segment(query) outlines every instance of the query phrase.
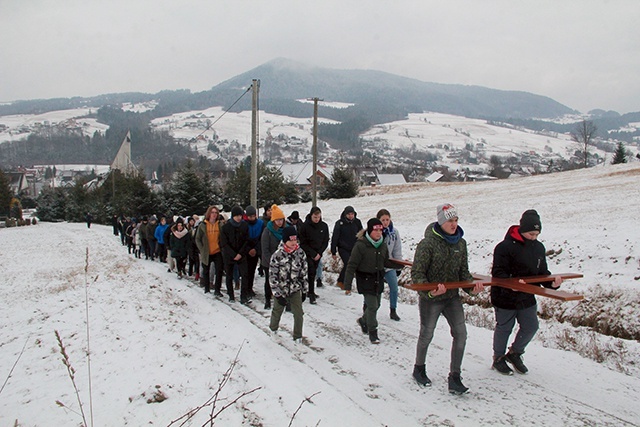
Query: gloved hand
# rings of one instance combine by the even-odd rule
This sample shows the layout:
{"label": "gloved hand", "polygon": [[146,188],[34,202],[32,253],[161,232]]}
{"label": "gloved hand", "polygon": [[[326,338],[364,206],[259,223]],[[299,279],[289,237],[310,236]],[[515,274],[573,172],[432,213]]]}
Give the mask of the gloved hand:
{"label": "gloved hand", "polygon": [[302,293],[301,296],[301,300],[303,303],[306,299],[307,294],[306,293]]}
{"label": "gloved hand", "polygon": [[396,270],[396,273],[397,277],[401,276],[402,270]]}
{"label": "gloved hand", "polygon": [[278,296],[280,297],[276,297],[277,302],[282,306],[286,307],[287,303],[287,299],[283,296]]}

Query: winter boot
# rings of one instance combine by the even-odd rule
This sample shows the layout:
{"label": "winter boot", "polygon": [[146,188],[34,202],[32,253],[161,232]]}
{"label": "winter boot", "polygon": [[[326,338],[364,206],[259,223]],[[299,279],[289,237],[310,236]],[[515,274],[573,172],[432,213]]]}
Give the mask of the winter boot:
{"label": "winter boot", "polygon": [[378,337],[377,330],[372,330],[370,331],[369,332],[369,337],[372,344],[379,344],[380,342],[379,338]]}
{"label": "winter boot", "polygon": [[396,321],[400,321],[400,317],[397,314],[396,309],[390,309],[390,317],[391,319]]}
{"label": "winter boot", "polygon": [[267,298],[265,301],[264,309],[266,310],[270,310],[271,308],[271,299]]}
{"label": "winter boot", "polygon": [[502,356],[495,358],[493,363],[492,365],[492,369],[504,375],[513,375],[513,370],[507,365],[505,356]]}
{"label": "winter boot", "polygon": [[317,296],[314,294],[309,294],[309,303],[313,305],[315,305],[317,304],[316,301]]}
{"label": "winter boot", "polygon": [[320,288],[323,287],[323,283],[322,283],[321,279],[317,278],[319,279],[316,279],[316,287]]}
{"label": "winter boot", "polygon": [[449,393],[459,395],[466,393],[470,389],[464,386],[461,381],[461,377],[459,373],[450,373],[448,379],[448,385]]}
{"label": "winter boot", "polygon": [[197,283],[198,281],[199,283],[200,277],[199,273],[196,273],[194,279]]}
{"label": "winter boot", "polygon": [[337,282],[337,287],[338,287],[342,290],[344,290],[344,283],[342,282]]}
{"label": "winter boot", "polygon": [[363,334],[367,334],[368,332],[368,328],[366,324],[366,322],[364,318],[361,317],[357,319],[357,322],[359,326],[360,326],[363,333]]}
{"label": "winter boot", "polygon": [[419,385],[420,385],[424,387],[428,387],[432,384],[426,373],[426,366],[424,365],[414,365],[413,376],[413,377]]}
{"label": "winter boot", "polygon": [[518,373],[522,374],[526,374],[528,371],[528,369],[524,364],[522,360],[522,353],[514,353],[510,351],[505,357],[506,360],[513,365],[514,368]]}

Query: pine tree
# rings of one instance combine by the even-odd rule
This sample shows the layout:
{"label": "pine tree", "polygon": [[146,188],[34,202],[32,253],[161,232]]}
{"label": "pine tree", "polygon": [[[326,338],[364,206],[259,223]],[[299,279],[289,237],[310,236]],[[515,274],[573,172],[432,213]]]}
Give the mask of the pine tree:
{"label": "pine tree", "polygon": [[12,197],[9,178],[4,173],[1,169],[0,172],[0,217],[4,217],[9,215],[10,204]]}
{"label": "pine tree", "polygon": [[170,214],[182,215],[203,214],[209,205],[213,203],[214,194],[212,182],[208,173],[199,172],[193,163],[190,159],[186,164],[175,172],[172,179],[165,192],[166,205]]}
{"label": "pine tree", "polygon": [[324,199],[334,198],[332,199],[350,198],[355,197],[358,193],[359,186],[355,175],[349,167],[348,167],[343,163],[335,167],[330,180],[325,186],[324,190],[321,195]]}
{"label": "pine tree", "polygon": [[622,142],[620,142],[622,141],[618,142],[617,148],[615,152],[614,157],[611,163],[616,164],[627,163],[627,155],[626,150]]}
{"label": "pine tree", "polygon": [[38,201],[38,207],[37,212],[38,218],[42,221],[50,221],[65,220],[66,195],[64,189],[58,188],[44,187],[37,199]]}

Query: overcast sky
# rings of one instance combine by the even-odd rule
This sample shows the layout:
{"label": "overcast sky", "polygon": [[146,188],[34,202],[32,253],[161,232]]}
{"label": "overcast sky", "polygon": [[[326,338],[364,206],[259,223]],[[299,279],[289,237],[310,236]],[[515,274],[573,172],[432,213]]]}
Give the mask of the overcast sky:
{"label": "overcast sky", "polygon": [[640,111],[640,0],[459,0],[375,0],[361,1],[339,0],[111,0],[107,1],[91,0],[0,0],[0,101],[41,98],[84,96],[133,91],[154,93],[166,89],[203,90],[278,57],[329,68],[346,69],[374,69],[431,82],[477,85],[506,90],[520,90],[546,96],[582,112],[597,108],[621,112]]}

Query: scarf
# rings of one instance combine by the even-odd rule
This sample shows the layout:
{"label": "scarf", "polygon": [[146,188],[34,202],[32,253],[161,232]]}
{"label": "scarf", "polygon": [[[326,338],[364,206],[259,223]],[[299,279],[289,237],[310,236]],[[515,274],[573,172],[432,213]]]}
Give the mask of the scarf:
{"label": "scarf", "polygon": [[460,226],[458,226],[454,235],[450,235],[444,232],[438,223],[436,222],[433,228],[433,232],[444,240],[448,243],[453,245],[458,243],[461,238],[463,237],[464,233]]}
{"label": "scarf", "polygon": [[280,228],[277,230],[275,229],[272,221],[267,222],[267,228],[274,236],[278,241],[282,241],[283,235],[283,230],[284,229]]}
{"label": "scarf", "polygon": [[383,230],[383,238],[390,236],[392,236],[394,232],[393,224],[394,223],[390,222],[389,227],[385,227]]}
{"label": "scarf", "polygon": [[365,232],[365,236],[367,239],[376,249],[380,247],[384,242],[384,238],[378,239],[380,240],[375,241],[369,236],[368,232]]}
{"label": "scarf", "polygon": [[180,239],[186,235],[186,234],[190,231],[185,228],[184,227],[182,231],[174,230],[173,233],[176,238]]}
{"label": "scarf", "polygon": [[293,253],[294,252],[299,249],[299,244],[296,243],[295,247],[294,248],[290,248],[285,244],[283,244],[284,251],[289,254]]}

